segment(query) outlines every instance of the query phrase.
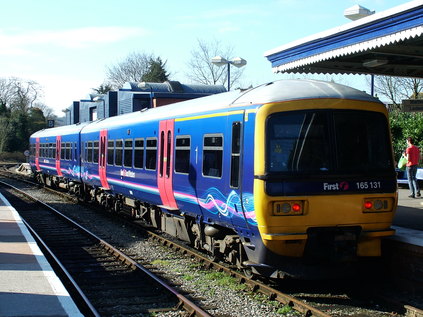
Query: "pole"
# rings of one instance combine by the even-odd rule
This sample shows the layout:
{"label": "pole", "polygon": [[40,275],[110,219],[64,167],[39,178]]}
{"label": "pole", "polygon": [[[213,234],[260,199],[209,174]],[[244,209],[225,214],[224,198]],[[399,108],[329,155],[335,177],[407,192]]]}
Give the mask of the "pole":
{"label": "pole", "polygon": [[228,81],[228,91],[230,91],[230,64],[228,61],[227,65],[228,77],[227,75]]}

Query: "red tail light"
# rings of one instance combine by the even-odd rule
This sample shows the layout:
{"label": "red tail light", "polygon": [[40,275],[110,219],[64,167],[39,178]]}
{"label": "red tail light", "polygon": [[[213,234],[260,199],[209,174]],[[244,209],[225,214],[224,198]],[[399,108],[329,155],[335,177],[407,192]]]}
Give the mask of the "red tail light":
{"label": "red tail light", "polygon": [[373,203],[370,201],[365,201],[364,206],[365,209],[371,209],[373,207]]}
{"label": "red tail light", "polygon": [[292,206],[292,210],[295,212],[297,212],[301,211],[301,205],[297,203],[294,203]]}

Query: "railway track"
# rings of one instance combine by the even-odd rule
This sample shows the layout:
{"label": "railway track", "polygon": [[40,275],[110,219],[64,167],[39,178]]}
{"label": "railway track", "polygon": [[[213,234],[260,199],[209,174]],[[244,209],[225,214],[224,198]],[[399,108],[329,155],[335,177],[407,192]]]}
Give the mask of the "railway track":
{"label": "railway track", "polygon": [[[305,316],[343,316],[347,315],[354,316],[385,316],[400,315],[407,312],[413,316],[419,316],[420,312],[412,307],[406,307],[407,311],[400,303],[396,309],[398,310],[380,309],[373,310],[368,308],[365,299],[362,302],[352,301],[346,295],[333,294],[329,294],[316,296],[316,294],[307,294],[307,292],[298,292],[298,287],[294,290],[289,290],[290,294],[294,294],[295,296],[289,295],[282,291],[276,289],[275,285],[271,286],[249,279],[228,267],[214,262],[193,250],[174,241],[165,239],[163,236],[158,235],[153,232],[149,232],[151,239],[158,241],[162,244],[177,250],[190,257],[194,257],[205,266],[219,271],[223,271],[235,278],[241,283],[247,284],[249,289],[263,294],[268,299],[277,301],[291,308],[300,315]],[[134,255],[134,259],[143,262],[143,256]],[[365,310],[355,307],[360,305],[367,306]],[[363,290],[364,298],[368,292]],[[126,223],[126,227],[134,224]],[[326,287],[320,285],[321,289]],[[128,253],[133,253],[129,249]],[[303,288],[307,289],[308,285]],[[321,297],[324,297],[323,301]],[[321,309],[315,307],[321,307]]]}
{"label": "railway track", "polygon": [[149,271],[97,236],[62,214],[57,210],[14,187],[4,182],[0,182],[2,186],[1,191],[4,195],[19,212],[24,221],[50,258],[55,260],[54,268],[60,267],[62,279],[65,275],[66,284],[83,313],[90,316],[148,316],[152,313],[166,312],[184,308],[189,316],[210,316],[210,315]]}

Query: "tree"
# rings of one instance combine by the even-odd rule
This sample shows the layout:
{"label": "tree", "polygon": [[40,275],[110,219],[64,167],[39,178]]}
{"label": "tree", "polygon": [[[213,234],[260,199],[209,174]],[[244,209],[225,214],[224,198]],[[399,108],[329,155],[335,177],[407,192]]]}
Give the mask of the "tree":
{"label": "tree", "polygon": [[[217,84],[226,85],[228,79],[227,72],[227,67],[221,67],[214,65],[211,61],[212,58],[216,56],[221,56],[229,60],[233,58],[233,47],[223,47],[220,41],[207,42],[202,40],[198,40],[198,47],[191,51],[191,57],[187,65],[188,70],[186,76],[193,82],[209,85],[213,85]],[[232,67],[230,71],[231,86],[238,83],[243,73],[244,69],[240,68]]]}
{"label": "tree", "polygon": [[423,113],[414,112],[414,113],[401,111],[401,110],[396,109],[390,112],[389,116],[394,149],[395,157],[397,161],[406,147],[406,138],[411,137],[415,140],[415,144],[420,148],[423,148]]}
{"label": "tree", "polygon": [[25,80],[12,77],[10,78],[0,78],[0,153],[6,151],[23,151],[27,148],[29,135],[34,131],[30,129],[31,119],[29,114],[37,103],[42,92],[41,88],[37,82],[30,80]]}
{"label": "tree", "polygon": [[4,105],[12,110],[18,109],[24,112],[31,108],[34,104],[39,98],[42,93],[41,87],[37,82],[30,80],[25,80],[13,77],[9,78],[0,78],[0,104]]}
{"label": "tree", "polygon": [[[107,81],[112,87],[116,89],[120,88],[127,82],[140,82],[145,81],[145,76],[150,73],[149,78],[151,78],[152,72],[157,72],[158,69],[162,68],[164,72],[163,74],[167,74],[164,69],[165,63],[163,63],[159,57],[156,57],[151,54],[134,52],[130,54],[122,61],[118,63],[107,68]],[[168,75],[166,75],[166,80]]]}
{"label": "tree", "polygon": [[149,62],[149,65],[148,72],[143,75],[142,80],[142,81],[147,82],[156,82],[161,83],[166,81],[169,80],[169,76],[170,76],[167,72],[165,68],[166,66],[166,62],[163,62],[159,56],[155,59],[151,58]]}
{"label": "tree", "polygon": [[403,99],[417,99],[421,98],[421,94],[423,90],[423,79],[415,78],[392,77],[390,76],[375,76],[375,90],[377,94],[386,98],[393,104],[395,108],[399,109]]}
{"label": "tree", "polygon": [[97,88],[92,88],[93,91],[97,94],[103,95],[108,93],[109,91],[113,90],[113,86],[109,83],[103,83]]}

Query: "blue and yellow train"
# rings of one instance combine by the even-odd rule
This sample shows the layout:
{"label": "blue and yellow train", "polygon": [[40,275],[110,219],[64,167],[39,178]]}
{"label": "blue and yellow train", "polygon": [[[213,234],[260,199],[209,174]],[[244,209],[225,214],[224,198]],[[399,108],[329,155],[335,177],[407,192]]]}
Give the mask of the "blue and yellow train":
{"label": "blue and yellow train", "polygon": [[286,276],[303,277],[316,268],[329,268],[364,257],[381,256],[381,239],[394,233],[391,225],[397,202],[396,177],[386,107],[376,99],[360,91],[334,83],[306,80],[275,81],[246,91],[233,91],[88,123],[42,130],[31,135],[31,165],[39,180],[48,185],[62,187],[87,200],[94,201],[115,212],[125,212],[216,257],[255,273],[276,278]]}

